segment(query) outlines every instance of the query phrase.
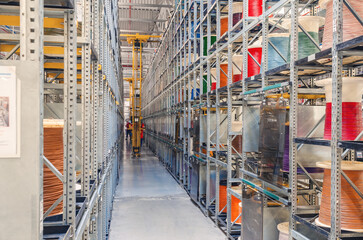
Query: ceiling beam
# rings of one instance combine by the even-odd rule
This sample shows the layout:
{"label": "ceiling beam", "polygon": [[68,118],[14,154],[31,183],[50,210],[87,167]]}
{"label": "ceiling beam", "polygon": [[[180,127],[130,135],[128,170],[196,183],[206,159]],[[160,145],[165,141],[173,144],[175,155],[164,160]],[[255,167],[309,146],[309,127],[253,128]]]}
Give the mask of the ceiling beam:
{"label": "ceiling beam", "polygon": [[175,7],[173,5],[161,4],[152,4],[136,3],[120,3],[118,4],[119,8],[131,7],[135,7],[152,8],[171,8]]}
{"label": "ceiling beam", "polygon": [[120,33],[139,33],[148,34],[150,35],[155,34],[159,35],[163,33],[162,31],[150,31],[136,30],[132,30],[122,29],[121,28]]}
{"label": "ceiling beam", "polygon": [[149,22],[153,23],[158,22],[165,22],[168,20],[164,19],[150,19],[134,18],[119,18],[119,21],[124,22],[132,21],[133,22]]}

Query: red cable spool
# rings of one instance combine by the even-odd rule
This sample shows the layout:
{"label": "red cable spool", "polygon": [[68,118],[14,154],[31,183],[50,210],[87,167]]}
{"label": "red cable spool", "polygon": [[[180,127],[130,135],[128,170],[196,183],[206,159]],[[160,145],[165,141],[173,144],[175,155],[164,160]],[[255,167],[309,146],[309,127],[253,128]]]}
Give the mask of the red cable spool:
{"label": "red cable spool", "polygon": [[[63,134],[64,120],[59,120],[48,119],[43,121],[44,137],[44,156],[57,168],[59,172],[63,174],[63,159],[64,155],[63,142]],[[48,167],[44,165],[43,170],[43,204],[44,214],[63,193],[63,184],[58,178]],[[56,215],[63,212],[63,206],[62,201],[48,216]]]}
{"label": "red cable spool", "polygon": [[[362,107],[361,103],[357,102],[342,102],[342,127],[343,125],[342,132],[342,140],[347,141],[351,141],[355,139],[363,129],[362,124],[363,126],[362,117]],[[332,103],[326,103],[326,113],[324,133],[324,139],[331,140],[331,129],[332,107]]]}
{"label": "red cable spool", "polygon": [[[361,105],[363,86],[363,78],[359,77],[343,77],[342,98],[342,140],[346,141],[350,141],[354,140],[360,133],[363,129],[362,105]],[[326,98],[326,112],[324,134],[324,139],[331,140],[331,131],[332,109],[332,86],[331,88],[332,78],[321,80],[316,82],[316,86],[324,86],[325,90]]]}
{"label": "red cable spool", "polygon": [[[343,4],[343,41],[347,41],[355,38],[361,36],[363,31],[363,27],[354,16],[346,6],[347,5]],[[321,0],[319,3],[322,8],[326,8],[326,17],[324,33],[323,37],[322,50],[324,50],[332,47],[333,33],[333,0]],[[359,16],[363,18],[363,6],[362,1],[349,1],[350,4]]]}
{"label": "red cable spool", "polygon": [[249,0],[248,5],[249,9],[248,10],[248,16],[251,17],[257,17],[261,15],[263,11],[263,0]]}
{"label": "red cable spool", "polygon": [[[363,232],[363,200],[345,179],[344,177],[341,177],[341,187],[340,185],[341,193],[340,205],[341,211],[341,229],[356,232]],[[323,188],[319,218],[315,221],[319,226],[330,227],[331,217],[331,204],[330,206],[331,198],[331,161],[327,162],[318,162],[317,166],[325,169],[324,170]],[[346,161],[342,161],[341,166],[343,171],[362,193],[363,191],[363,162]]]}
{"label": "red cable spool", "polygon": [[[262,58],[262,49],[261,45],[259,41],[258,40],[255,44],[251,45],[248,49],[249,52],[259,64],[261,64]],[[253,59],[249,54],[248,56],[248,77],[251,77],[256,75],[260,73],[260,67]]]}
{"label": "red cable spool", "polygon": [[211,90],[214,91],[212,90],[216,90],[216,82],[212,82]]}

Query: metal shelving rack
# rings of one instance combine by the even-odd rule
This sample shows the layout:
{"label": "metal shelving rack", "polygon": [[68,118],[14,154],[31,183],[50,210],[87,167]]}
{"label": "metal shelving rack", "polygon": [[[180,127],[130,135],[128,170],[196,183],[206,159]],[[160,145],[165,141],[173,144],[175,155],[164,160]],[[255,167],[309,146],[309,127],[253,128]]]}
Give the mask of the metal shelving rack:
{"label": "metal shelving rack", "polygon": [[[307,239],[304,231],[295,227],[303,225],[321,239],[343,239],[347,237],[363,237],[357,233],[342,233],[340,228],[339,187],[341,172],[342,148],[347,152],[360,146],[360,142],[341,143],[341,119],[336,117],[342,108],[341,98],[342,72],[351,76],[362,75],[361,66],[356,62],[343,63],[348,57],[361,55],[363,36],[342,43],[342,6],[350,1],[334,0],[334,34],[333,48],[315,53],[302,59],[298,59],[298,30],[303,28],[298,23],[298,17],[304,14],[319,15],[325,13],[317,9],[318,1],[313,0],[302,2],[295,0],[263,1],[263,14],[257,17],[245,17],[234,26],[232,24],[232,1],[200,1],[184,0],[177,3],[172,17],[143,85],[142,93],[144,97],[142,111],[147,131],[146,143],[158,156],[175,178],[185,189],[206,215],[211,217],[230,239],[236,239],[244,236],[243,222],[249,220],[247,215],[242,215],[242,226],[235,224],[231,217],[231,199],[232,195],[242,200],[242,208],[246,202],[241,195],[230,188],[233,182],[242,182],[243,196],[247,189],[252,189],[261,200],[262,212],[273,202],[286,212],[289,225],[290,239]],[[267,100],[267,96],[276,93],[289,93],[289,122],[290,170],[286,175],[288,180],[285,185],[273,183],[260,177],[249,166],[249,159],[258,153],[243,152],[238,154],[233,153],[232,141],[238,135],[243,135],[243,130],[236,132],[232,130],[232,124],[236,116],[242,115],[242,130],[251,127],[246,123],[248,108],[251,104],[259,105]],[[322,94],[322,89],[317,88],[314,81],[332,76],[333,82],[333,118],[338,120],[332,123],[332,142],[321,141],[310,138],[310,133],[318,126],[318,122],[304,138],[298,137],[298,108],[302,105],[298,97],[298,93]],[[318,214],[316,197],[320,195],[321,183],[308,173],[298,159],[298,153],[303,144],[307,145],[312,144],[331,145],[332,152],[331,157],[333,169],[332,180],[332,229],[322,228],[313,223]],[[282,17],[291,22],[290,61],[279,67],[269,70],[267,65],[268,57],[268,34],[277,27],[281,27]],[[243,81],[232,83],[232,56],[240,50],[246,54],[249,48],[260,36],[262,40],[262,61],[260,74],[249,77],[247,71],[243,71]],[[227,172],[227,213],[222,213],[219,207],[219,181],[223,170]],[[226,34],[218,36],[221,28],[219,19],[228,7],[229,26]],[[201,129],[203,113],[206,113],[206,124],[207,140],[202,138],[202,134],[193,136],[193,131]],[[308,203],[311,207],[303,210],[297,201],[300,196],[309,198]],[[220,88],[218,80],[221,74],[228,75],[228,86]],[[220,73],[221,62],[228,60],[228,73]],[[203,56],[203,36],[207,36],[208,54]],[[208,92],[203,94],[203,74],[207,75]],[[243,16],[248,16],[248,1],[243,1]],[[214,174],[215,190],[212,197],[210,177]],[[304,103],[314,106],[324,102],[315,100],[309,100]],[[248,69],[248,55],[244,54],[243,69]],[[217,81],[217,90],[210,91],[213,78]],[[222,145],[221,137],[227,134],[227,144]],[[216,43],[211,44],[211,35],[217,35]],[[223,122],[227,120],[227,132],[223,132]],[[298,174],[297,170],[298,166],[304,170],[305,174]],[[216,68],[216,77],[211,74],[212,67]],[[262,228],[255,230],[263,232],[264,224],[260,222]],[[276,16],[276,21],[270,21],[272,15]],[[192,146],[196,141],[199,145],[196,149]],[[243,145],[248,141],[243,136]],[[301,182],[307,183],[303,189]],[[194,182],[201,183],[203,177],[203,186]],[[201,94],[196,94],[198,87]],[[216,121],[215,127],[210,123]],[[319,60],[325,60],[322,65]],[[342,54],[346,51],[351,54]]]}
{"label": "metal shelving rack", "polygon": [[[1,188],[5,191],[1,201],[5,213],[0,235],[0,239],[46,239],[50,237],[60,239],[107,239],[111,217],[113,196],[118,178],[119,162],[122,157],[123,141],[123,87],[118,30],[118,6],[116,0],[98,1],[83,0],[79,1],[33,1],[22,0],[13,2],[1,1],[1,27],[9,30],[0,32],[0,48],[4,55],[0,61],[0,66],[15,67],[17,80],[17,124],[19,149],[16,156],[8,157],[1,156]],[[64,173],[59,172],[43,155],[43,118],[49,117],[49,111],[53,118],[64,119]],[[63,215],[47,217],[51,210],[43,214],[43,168],[49,168],[63,183],[63,194],[50,209],[54,209],[59,204],[63,204]],[[80,136],[77,135],[77,125],[81,125]],[[51,109],[49,103],[61,106]],[[79,174],[76,170],[76,164],[80,164]],[[2,184],[15,186],[10,188]]]}

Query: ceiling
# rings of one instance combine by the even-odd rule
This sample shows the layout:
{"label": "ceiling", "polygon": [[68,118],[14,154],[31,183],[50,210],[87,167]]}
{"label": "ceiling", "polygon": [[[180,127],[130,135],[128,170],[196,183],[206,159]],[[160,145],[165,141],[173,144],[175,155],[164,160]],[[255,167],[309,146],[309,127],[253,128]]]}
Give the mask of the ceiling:
{"label": "ceiling", "polygon": [[[171,15],[174,8],[174,4],[175,0],[119,0],[119,24],[120,34],[135,34],[137,33],[145,35],[162,35],[167,25],[167,21]],[[121,54],[124,78],[132,77],[132,46],[127,43],[125,37],[121,37]],[[155,38],[152,41],[144,44],[143,59],[145,76],[151,61],[151,60],[159,45],[159,39]],[[125,92],[124,93],[125,98],[129,97],[129,82],[124,81]],[[125,118],[129,116],[129,111],[128,107],[125,107]],[[126,98],[125,106],[129,105]]]}

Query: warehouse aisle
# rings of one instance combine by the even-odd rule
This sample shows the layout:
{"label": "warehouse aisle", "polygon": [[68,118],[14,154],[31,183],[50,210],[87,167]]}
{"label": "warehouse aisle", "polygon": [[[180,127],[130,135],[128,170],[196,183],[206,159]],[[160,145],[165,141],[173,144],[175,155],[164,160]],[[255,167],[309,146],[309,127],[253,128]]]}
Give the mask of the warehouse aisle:
{"label": "warehouse aisle", "polygon": [[121,172],[119,185],[117,186],[110,230],[110,240],[194,240],[221,240],[225,239],[224,234],[217,228],[216,228],[211,220],[203,215],[201,211],[192,203],[189,197],[186,193],[175,181],[150,151],[144,148],[140,159],[132,159],[130,156],[130,150],[126,151],[125,161],[121,164]]}

